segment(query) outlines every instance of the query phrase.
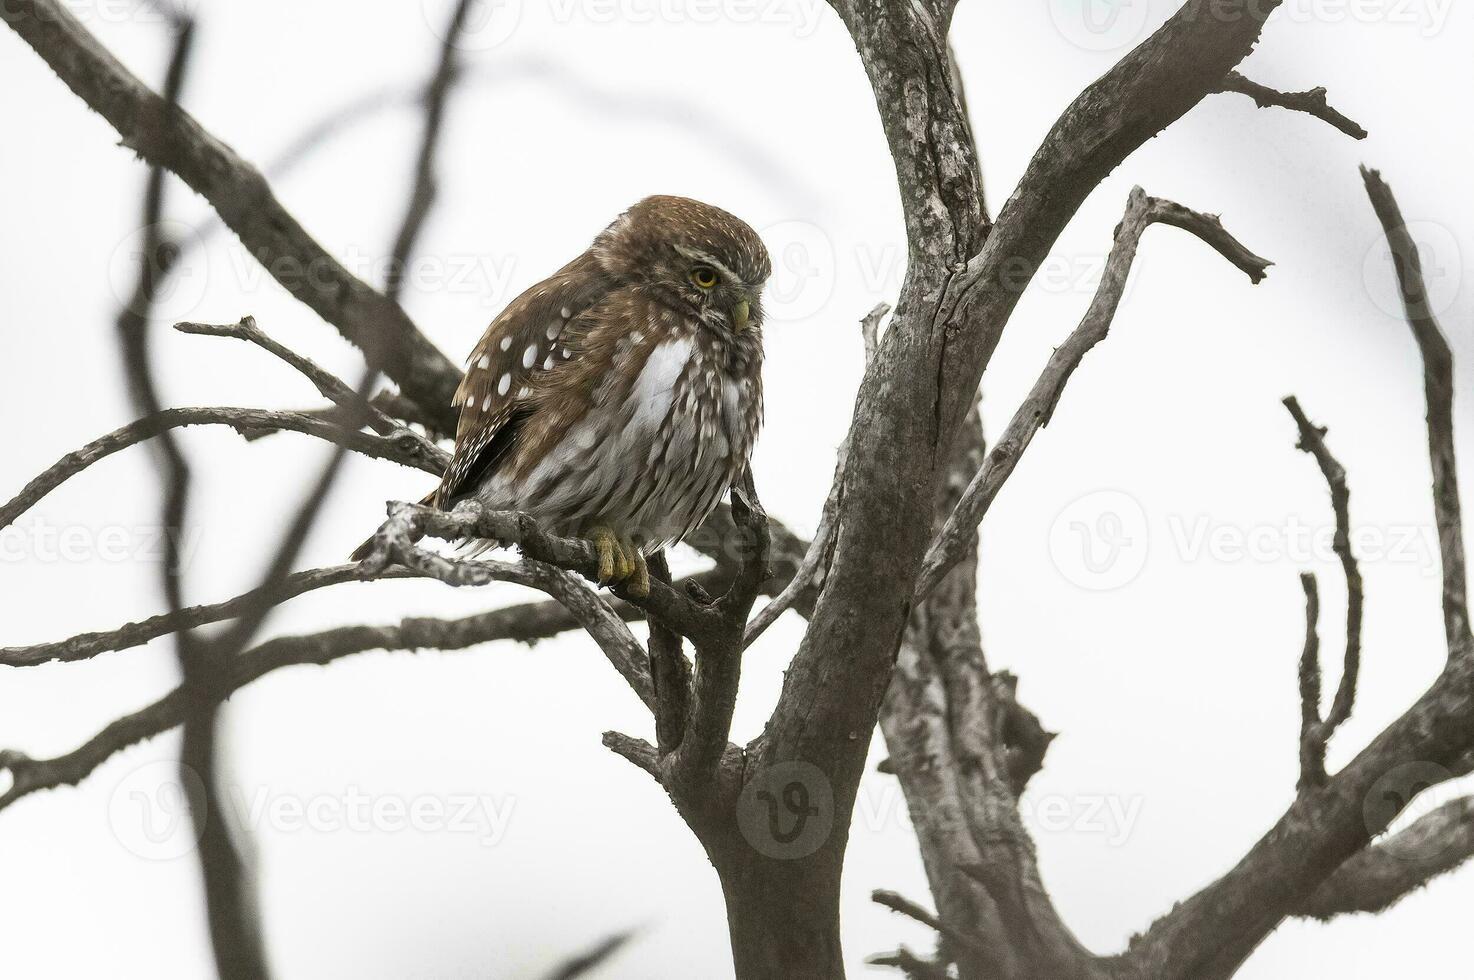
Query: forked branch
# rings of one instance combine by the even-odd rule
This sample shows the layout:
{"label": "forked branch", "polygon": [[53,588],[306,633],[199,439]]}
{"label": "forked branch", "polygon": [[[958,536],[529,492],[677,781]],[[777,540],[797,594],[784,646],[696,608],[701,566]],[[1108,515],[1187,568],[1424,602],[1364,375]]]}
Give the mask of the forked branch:
{"label": "forked branch", "polygon": [[1216,216],[1195,212],[1169,201],[1150,197],[1139,186],[1132,191],[1094,297],[1080,325],[1053,354],[1043,372],[997,442],[927,552],[916,588],[916,599],[925,598],[958,560],[973,546],[976,530],[1038,431],[1048,424],[1068,381],[1086,354],[1108,334],[1122,297],[1143,232],[1151,225],[1158,222],[1182,228],[1202,239],[1257,284],[1263,279],[1271,262],[1252,253],[1225,230]]}
{"label": "forked branch", "polygon": [[1410,894],[1474,858],[1474,797],[1462,797],[1439,806],[1398,832],[1361,851],[1330,876],[1293,914],[1324,921],[1348,913],[1380,913]]}
{"label": "forked branch", "polygon": [[1329,712],[1323,720],[1320,716],[1321,675],[1315,624],[1318,601],[1313,577],[1303,576],[1307,598],[1307,636],[1300,667],[1300,686],[1302,705],[1302,723],[1300,741],[1300,789],[1323,785],[1326,779],[1325,757],[1328,740],[1350,716],[1354,706],[1359,670],[1364,597],[1363,580],[1350,544],[1349,492],[1345,470],[1330,452],[1324,441],[1325,430],[1312,424],[1294,397],[1290,396],[1283,400],[1299,431],[1299,448],[1314,457],[1329,487],[1335,519],[1333,549],[1341,564],[1347,587],[1346,639],[1341,678]]}
{"label": "forked branch", "polygon": [[369,428],[383,436],[397,436],[406,431],[420,444],[422,454],[429,460],[443,459],[442,468],[449,463],[449,455],[429,441],[409,430],[384,412],[374,403],[358,396],[357,392],[339,378],[309,359],[291,350],[273,339],[258,327],[254,317],[249,315],[232,324],[211,324],[192,322],[175,323],[174,328],[182,333],[238,339],[259,347],[274,355],[306,377],[324,397],[340,409],[339,415],[362,417]]}

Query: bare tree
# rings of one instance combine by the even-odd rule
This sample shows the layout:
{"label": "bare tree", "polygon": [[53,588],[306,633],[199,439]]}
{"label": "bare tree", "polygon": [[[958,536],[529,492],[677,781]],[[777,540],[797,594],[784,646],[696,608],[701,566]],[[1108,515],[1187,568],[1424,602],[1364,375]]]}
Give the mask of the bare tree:
{"label": "bare tree", "polygon": [[[583,629],[652,713],[654,741],[610,731],[603,742],[657,782],[707,851],[726,897],[736,976],[743,979],[843,977],[838,891],[855,796],[877,722],[913,814],[936,912],[888,891],[875,900],[936,930],[937,950],[875,957],[915,978],[1228,978],[1285,918],[1380,910],[1474,854],[1474,803],[1458,799],[1393,835],[1377,839],[1419,790],[1474,770],[1474,665],[1452,427],[1452,358],[1427,301],[1418,256],[1388,186],[1366,170],[1366,189],[1391,246],[1408,319],[1423,355],[1434,507],[1441,548],[1448,667],[1430,689],[1334,775],[1325,770],[1325,745],[1354,708],[1360,654],[1361,580],[1351,548],[1347,479],[1324,437],[1292,398],[1285,403],[1329,486],[1348,595],[1342,677],[1327,714],[1321,714],[1318,586],[1307,575],[1299,791],[1281,818],[1225,875],[1178,904],[1116,956],[1094,955],[1075,938],[1045,891],[1017,799],[1043,762],[1052,736],[1019,700],[1017,678],[989,669],[977,628],[977,528],[1087,352],[1107,335],[1144,231],[1163,223],[1192,234],[1257,283],[1269,267],[1211,216],[1133,190],[1091,306],[990,449],[976,411],[979,383],[1021,294],[1086,196],[1136,149],[1213,93],[1235,93],[1317,118],[1356,138],[1365,132],[1328,104],[1324,90],[1281,94],[1236,73],[1279,0],[1192,0],[1065,108],[995,220],[986,211],[976,148],[949,48],[950,0],[834,0],[867,72],[895,165],[908,238],[908,272],[883,338],[878,310],[862,324],[868,366],[817,536],[805,543],[765,516],[749,476],[693,543],[716,561],[712,571],[674,583],[657,563],[649,597],[606,600],[584,583],[597,565],[588,544],[552,537],[523,515],[393,502],[364,563],[291,573],[291,536],[258,589],[220,603],[185,607],[108,632],[0,652],[0,663],[21,667],[56,660],[83,660],[179,633],[186,680],[172,695],[109,725],[76,751],[50,760],[0,754],[12,781],[0,808],[38,790],[79,781],[120,748],[178,725],[208,725],[208,707],[269,671],[376,649],[441,649]],[[356,390],[272,340],[252,321],[179,328],[243,340],[270,351],[310,379],[335,407],[306,414],[229,408],[161,409],[65,457],[0,510],[5,524],[101,457],[189,424],[304,433],[357,452],[439,474],[447,455],[430,437],[451,430],[451,398],[460,374],[417,330],[393,298],[350,275],[282,208],[263,177],[173,103],[136,80],[55,0],[7,0],[5,21],[160,174],[167,169],[205,198],[246,248],[286,289],[334,326],[398,387],[370,404],[368,380]],[[267,609],[294,596],[348,580],[419,576],[463,587],[508,580],[546,593],[552,600],[454,620],[420,619],[249,642]],[[729,741],[744,646],[786,609],[809,620],[764,733],[744,746]],[[402,262],[433,194],[433,138],[452,63],[448,53],[422,102],[429,110],[418,181],[395,252]],[[523,556],[514,562],[452,560],[422,546],[424,538],[513,541]],[[238,641],[190,664],[189,630],[228,619]],[[637,641],[626,621],[649,617],[649,645]],[[233,942],[214,932],[223,975]],[[750,615],[764,591],[774,604]],[[312,520],[311,499],[295,530]]]}

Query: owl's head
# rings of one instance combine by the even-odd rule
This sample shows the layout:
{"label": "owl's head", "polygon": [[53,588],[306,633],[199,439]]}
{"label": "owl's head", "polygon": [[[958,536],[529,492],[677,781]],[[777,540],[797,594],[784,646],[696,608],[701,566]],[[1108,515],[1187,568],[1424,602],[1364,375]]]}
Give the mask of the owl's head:
{"label": "owl's head", "polygon": [[631,207],[597,237],[592,250],[601,267],[618,282],[644,285],[653,289],[665,302],[693,315],[713,328],[741,334],[762,324],[760,293],[772,269],[768,253],[757,233],[746,223],[726,211],[692,199],[674,196],[650,196]]}

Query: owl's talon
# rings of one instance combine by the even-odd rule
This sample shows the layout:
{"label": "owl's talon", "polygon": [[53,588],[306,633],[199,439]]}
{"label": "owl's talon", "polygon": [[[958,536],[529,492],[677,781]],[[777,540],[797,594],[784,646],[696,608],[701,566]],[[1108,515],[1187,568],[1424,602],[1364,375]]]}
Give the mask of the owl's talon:
{"label": "owl's talon", "polygon": [[615,576],[616,580],[623,582],[627,581],[635,570],[635,565],[631,556],[632,552],[631,546],[621,539],[617,544]]}
{"label": "owl's talon", "polygon": [[597,583],[602,586],[611,583],[616,577],[616,566],[622,558],[618,537],[608,527],[596,527],[590,531],[589,541],[594,545],[598,558],[598,566]]}
{"label": "owl's talon", "polygon": [[648,598],[650,593],[650,578],[648,566],[645,557],[637,547],[632,546],[634,568],[626,583],[626,589],[630,596],[641,599]]}

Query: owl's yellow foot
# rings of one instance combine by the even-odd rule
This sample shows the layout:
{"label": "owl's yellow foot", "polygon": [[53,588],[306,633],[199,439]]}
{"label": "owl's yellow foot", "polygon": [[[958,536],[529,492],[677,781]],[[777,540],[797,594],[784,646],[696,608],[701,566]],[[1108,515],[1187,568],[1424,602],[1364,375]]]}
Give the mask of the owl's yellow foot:
{"label": "owl's yellow foot", "polygon": [[599,585],[605,585],[615,580],[617,572],[622,564],[624,559],[618,537],[612,529],[604,526],[596,526],[590,530],[588,539],[594,545],[598,559],[598,569],[597,580]]}
{"label": "owl's yellow foot", "polygon": [[637,546],[629,545],[634,565],[634,569],[626,582],[626,589],[629,595],[635,598],[648,598],[650,591],[650,577],[646,559]]}
{"label": "owl's yellow foot", "polygon": [[645,559],[640,550],[632,541],[622,538],[612,529],[601,524],[590,529],[587,539],[594,545],[598,558],[598,585],[623,584],[629,595],[635,598],[647,598],[650,590],[649,572]]}

